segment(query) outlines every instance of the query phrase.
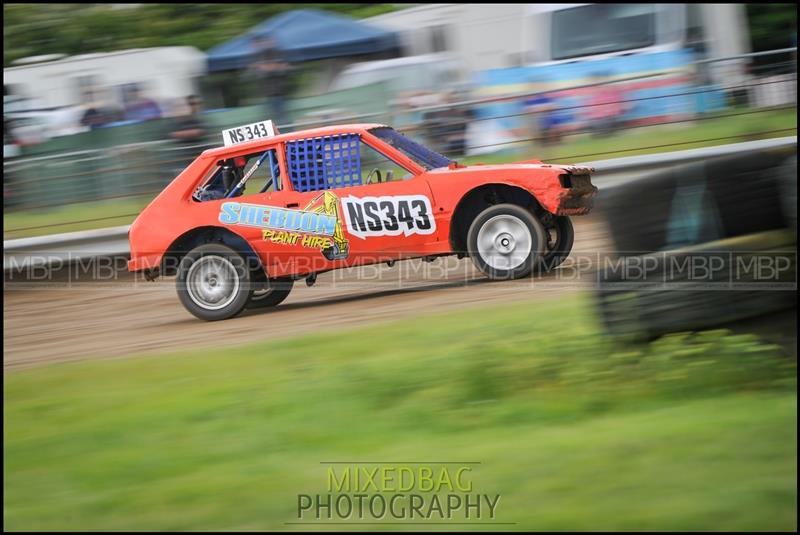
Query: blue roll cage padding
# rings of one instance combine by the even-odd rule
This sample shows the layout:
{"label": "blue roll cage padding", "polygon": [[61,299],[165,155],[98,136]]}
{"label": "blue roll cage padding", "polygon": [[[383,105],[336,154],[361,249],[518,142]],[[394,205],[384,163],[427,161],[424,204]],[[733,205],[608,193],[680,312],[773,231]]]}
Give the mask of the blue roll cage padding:
{"label": "blue roll cage padding", "polygon": [[278,163],[273,152],[270,150],[269,157],[270,165],[272,176],[275,181],[276,189],[280,189],[280,185],[279,181],[280,171]]}
{"label": "blue roll cage padding", "polygon": [[304,192],[352,186],[361,184],[360,136],[356,134],[340,134],[287,142],[287,160],[290,179],[295,191]]}
{"label": "blue roll cage padding", "polygon": [[266,182],[264,186],[260,191],[260,193],[264,193],[272,182],[275,181],[275,189],[276,191],[280,189],[280,171],[278,163],[275,158],[274,154],[271,150],[268,154],[272,178]]}

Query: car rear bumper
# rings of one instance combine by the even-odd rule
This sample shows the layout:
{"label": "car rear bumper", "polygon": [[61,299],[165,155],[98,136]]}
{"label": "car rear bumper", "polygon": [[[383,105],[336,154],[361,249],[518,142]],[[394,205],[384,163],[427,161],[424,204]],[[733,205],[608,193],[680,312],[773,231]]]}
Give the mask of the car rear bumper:
{"label": "car rear bumper", "polygon": [[160,255],[144,255],[140,256],[134,256],[128,261],[127,266],[129,272],[137,272],[156,269],[160,267],[161,257]]}

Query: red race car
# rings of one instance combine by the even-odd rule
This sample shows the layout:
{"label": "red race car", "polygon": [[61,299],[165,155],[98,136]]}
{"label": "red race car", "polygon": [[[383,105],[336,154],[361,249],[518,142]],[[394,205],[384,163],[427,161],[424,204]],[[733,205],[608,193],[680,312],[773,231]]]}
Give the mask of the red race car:
{"label": "red race car", "polygon": [[295,280],[304,279],[311,285],[320,272],[352,266],[444,255],[470,256],[477,267],[491,279],[523,278],[535,269],[551,270],[570,254],[574,232],[569,216],[587,214],[598,189],[591,184],[590,168],[529,161],[503,165],[462,165],[415,142],[390,127],[378,124],[349,124],[276,135],[269,121],[223,131],[225,146],[204,151],[145,208],[130,228],[130,271],[143,271],[149,280],[161,274],[176,276],[179,299],[192,314],[204,320],[227,319],[247,308],[276,306],[287,297]]}

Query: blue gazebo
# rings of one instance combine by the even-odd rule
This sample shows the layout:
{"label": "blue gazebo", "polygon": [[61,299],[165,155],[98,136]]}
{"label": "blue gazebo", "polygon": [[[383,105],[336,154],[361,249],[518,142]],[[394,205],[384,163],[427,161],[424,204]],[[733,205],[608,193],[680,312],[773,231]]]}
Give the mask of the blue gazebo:
{"label": "blue gazebo", "polygon": [[394,51],[400,48],[400,40],[396,33],[377,28],[352,18],[330,12],[312,9],[300,9],[283,13],[273,17],[256,26],[243,35],[215,47],[207,53],[208,72],[235,70],[246,68],[257,51],[253,45],[255,38],[269,36],[275,40],[278,50],[286,61],[297,62]]}

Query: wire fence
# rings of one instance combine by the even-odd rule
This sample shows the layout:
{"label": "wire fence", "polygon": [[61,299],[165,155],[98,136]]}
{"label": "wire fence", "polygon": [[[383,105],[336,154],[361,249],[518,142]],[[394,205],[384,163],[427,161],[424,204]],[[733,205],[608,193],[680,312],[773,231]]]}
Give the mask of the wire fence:
{"label": "wire fence", "polygon": [[[645,121],[622,122],[615,131],[682,124],[698,124],[715,119],[722,121],[772,112],[796,109],[796,61],[774,62],[766,76],[754,75],[755,67],[742,81],[732,77],[732,82],[724,85],[707,85],[687,90],[690,81],[685,72],[665,71],[595,83],[576,85],[555,90],[523,92],[385,112],[338,117],[335,123],[371,121],[390,124],[401,115],[422,118],[400,129],[420,141],[426,142],[450,157],[459,158],[474,151],[484,153],[495,150],[516,149],[529,153],[552,141],[552,132],[525,128],[549,115],[575,112],[586,113],[595,108],[612,105],[629,108],[643,102],[668,103],[676,99],[723,95],[723,105],[715,112],[698,113],[690,107]],[[164,140],[136,143],[98,150],[85,150],[49,155],[4,160],[4,196],[6,209],[12,211],[40,211],[77,203],[138,199],[143,202],[162,189],[201,151],[220,144],[216,139],[190,146],[177,146]],[[540,96],[556,93],[590,91],[596,87],[676,77],[681,81],[674,90],[653,95],[553,106],[545,110],[526,106],[525,102]],[[769,129],[757,124],[750,130],[745,122],[739,134],[640,146],[627,146],[594,152],[569,153],[570,146],[564,155],[547,155],[546,161],[563,161],[612,154],[659,150],[674,147],[794,133],[797,126]],[[521,127],[512,128],[514,135],[487,143],[463,141],[455,148],[439,144],[442,132],[461,131],[462,136],[469,125],[516,120]],[[11,227],[4,230],[4,235],[75,225],[134,218],[136,212]],[[559,133],[557,146],[564,145],[564,139],[599,133],[590,121],[575,120]],[[328,124],[324,119],[283,125],[281,131],[286,132]],[[701,61],[694,65],[730,62],[754,55]],[[518,109],[498,114],[497,104],[513,104]],[[456,111],[489,109],[491,113],[464,115]],[[745,99],[732,106],[728,101],[733,94],[745,95]],[[442,115],[434,123],[426,119],[438,113]],[[770,52],[784,55],[794,48]]]}
{"label": "wire fence", "polygon": [[[573,160],[579,158],[584,158],[648,150],[683,147],[687,145],[694,145],[702,143],[715,142],[721,142],[741,139],[741,136],[730,136],[683,141],[679,142],[622,149],[605,151],[597,153],[588,153],[559,156],[548,159],[548,161],[555,162],[563,160]],[[129,213],[98,218],[74,220],[60,222],[56,224],[52,224],[11,228],[5,232],[16,232],[50,228],[54,226],[64,226],[103,221],[107,221],[126,218],[132,218],[138,215],[138,212]],[[796,127],[763,131],[753,133],[757,136],[768,136],[796,132]],[[110,197],[103,200],[115,199],[120,197]],[[534,138],[525,141],[535,140]]]}

